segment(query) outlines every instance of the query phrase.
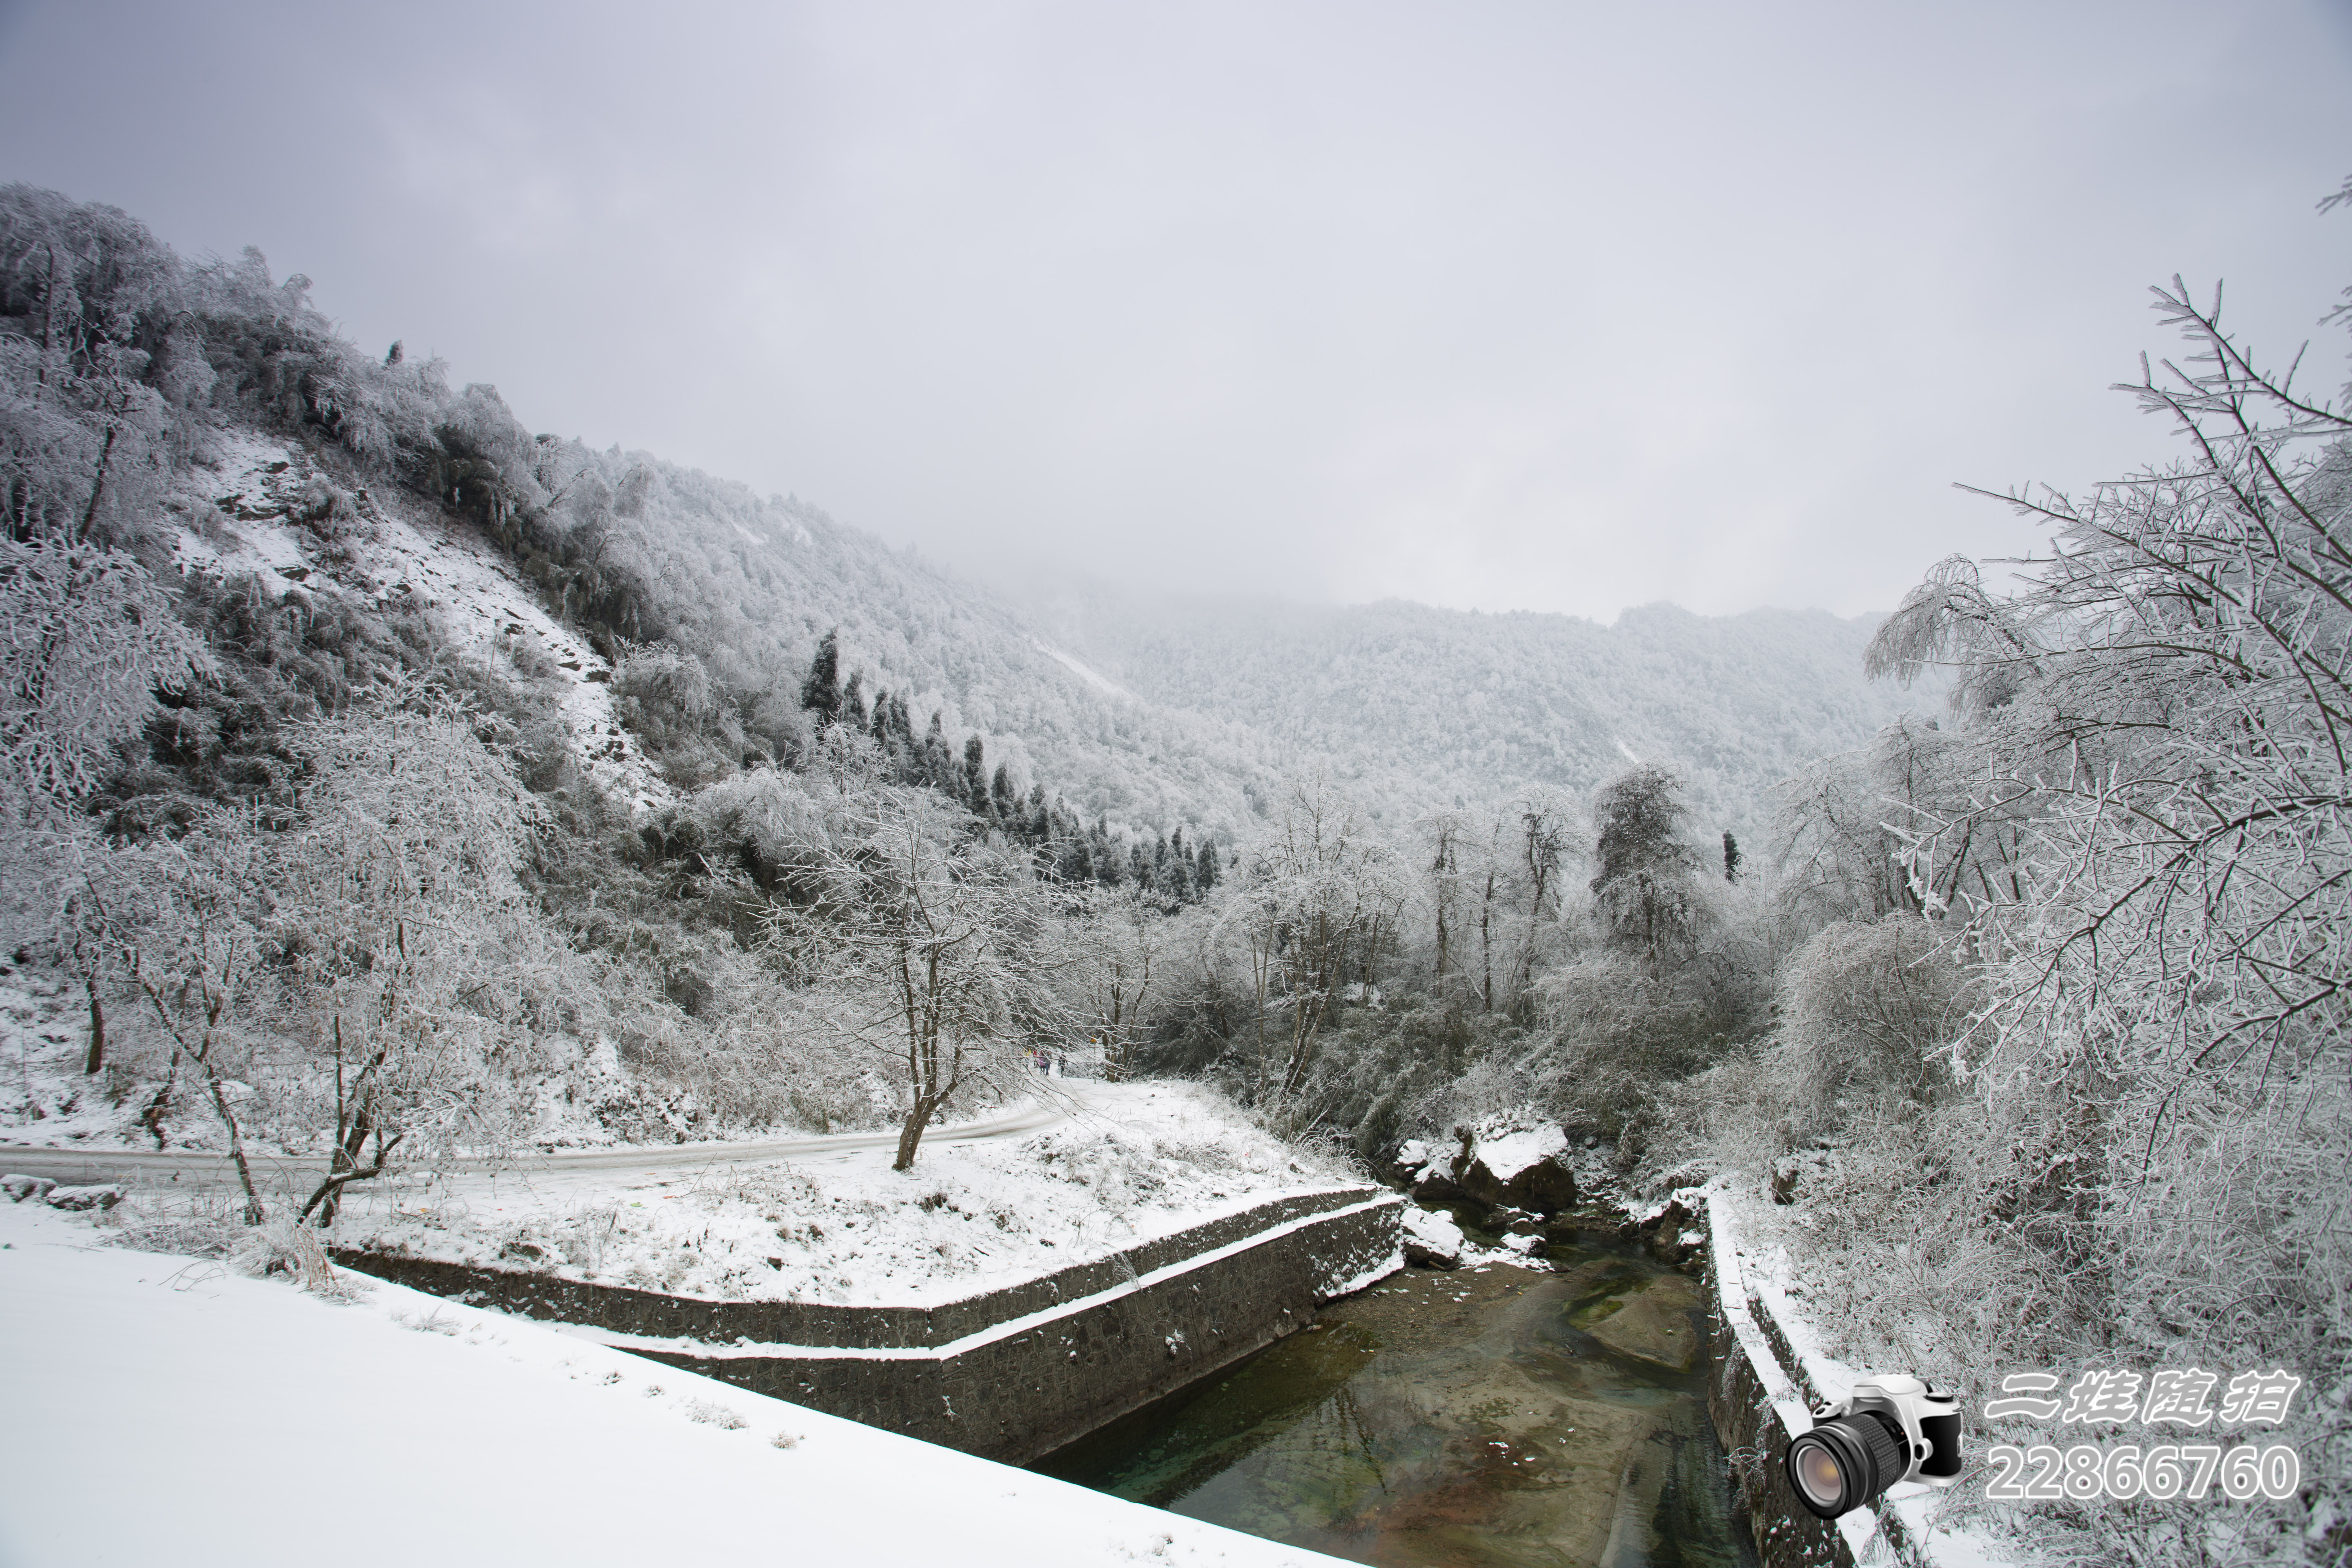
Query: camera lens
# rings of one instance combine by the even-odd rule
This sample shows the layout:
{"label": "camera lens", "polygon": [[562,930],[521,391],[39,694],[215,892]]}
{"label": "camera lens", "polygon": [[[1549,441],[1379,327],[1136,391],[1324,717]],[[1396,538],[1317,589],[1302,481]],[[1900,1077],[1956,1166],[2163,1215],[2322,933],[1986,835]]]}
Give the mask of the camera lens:
{"label": "camera lens", "polygon": [[1833,1519],[1874,1499],[1908,1469],[1907,1456],[1902,1435],[1891,1420],[1875,1411],[1824,1419],[1792,1441],[1786,1458],[1787,1473],[1799,1499],[1814,1515]]}
{"label": "camera lens", "polygon": [[1789,1468],[1803,1497],[1825,1508],[1838,1508],[1847,1492],[1847,1483],[1843,1471],[1831,1449],[1819,1442],[1801,1442],[1792,1447]]}

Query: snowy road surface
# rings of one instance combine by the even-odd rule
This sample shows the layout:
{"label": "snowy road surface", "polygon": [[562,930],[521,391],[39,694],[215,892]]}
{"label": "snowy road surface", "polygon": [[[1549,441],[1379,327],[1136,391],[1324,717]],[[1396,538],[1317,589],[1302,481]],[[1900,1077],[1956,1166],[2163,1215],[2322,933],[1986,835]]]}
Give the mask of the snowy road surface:
{"label": "snowy road surface", "polygon": [[[526,1176],[619,1172],[657,1172],[782,1160],[819,1163],[876,1150],[895,1149],[898,1134],[894,1131],[765,1141],[713,1142],[539,1153],[497,1163],[475,1159],[453,1160],[439,1167],[456,1174],[503,1171]],[[127,1180],[234,1180],[234,1168],[226,1152],[38,1147],[0,1143],[0,1173],[50,1177],[69,1184]],[[1031,1101],[1000,1117],[933,1128],[925,1134],[924,1147],[1020,1137],[1067,1119],[1068,1109]],[[249,1156],[257,1176],[317,1179],[326,1170],[325,1159],[257,1155]]]}
{"label": "snowy road surface", "polygon": [[342,1305],[191,1259],[99,1247],[86,1223],[35,1205],[0,1205],[0,1344],[6,1345],[6,1421],[0,1424],[0,1561],[15,1568],[249,1565],[299,1542],[316,1543],[339,1564],[559,1563],[567,1568],[701,1563],[806,1568],[1033,1568],[1139,1563],[1202,1568],[1315,1568],[1337,1562],[783,1403],[514,1320],[371,1280],[358,1301]]}

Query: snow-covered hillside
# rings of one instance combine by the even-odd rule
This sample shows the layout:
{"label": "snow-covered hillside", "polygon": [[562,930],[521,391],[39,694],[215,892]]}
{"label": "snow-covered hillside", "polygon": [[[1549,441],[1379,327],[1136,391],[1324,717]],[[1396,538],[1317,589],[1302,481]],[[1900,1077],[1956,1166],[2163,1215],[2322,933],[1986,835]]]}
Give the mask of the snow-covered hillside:
{"label": "snow-covered hillside", "polygon": [[1268,758],[1322,759],[1368,805],[1391,816],[1492,799],[1529,784],[1549,784],[1580,796],[1634,762],[1667,766],[1686,779],[1696,830],[1752,833],[1770,818],[1773,786],[1815,758],[1854,749],[1903,711],[1937,712],[1940,697],[1864,679],[1862,657],[1878,621],[1780,610],[1708,618],[1662,605],[1629,610],[1612,626],[1559,615],[1484,615],[1397,602],[1342,608],[1158,598],[1090,584],[1044,597],[1040,612],[1057,638],[1140,700],[1246,725]]}
{"label": "snow-covered hillside", "polygon": [[837,631],[841,673],[906,698],[919,730],[937,710],[951,744],[978,731],[990,759],[1065,797],[1086,820],[1234,840],[1276,797],[1283,776],[1323,768],[1384,817],[1401,823],[1423,809],[1491,801],[1533,783],[1586,795],[1635,755],[1685,774],[1701,828],[1753,830],[1770,816],[1772,787],[1813,757],[1859,747],[1895,715],[1937,700],[1864,680],[1861,657],[1875,622],[1784,611],[1706,618],[1662,605],[1630,611],[1612,628],[1562,616],[1484,616],[1393,603],[1339,610],[1265,600],[1177,601],[1093,584],[1062,590],[1001,589],[940,570],[795,499],[772,498],[653,457],[563,445],[543,448],[540,472],[577,510],[583,495],[622,498],[592,521],[619,542],[608,553],[649,585],[679,641],[727,682],[796,683],[825,633]]}
{"label": "snow-covered hillside", "polygon": [[217,468],[192,470],[194,494],[184,499],[173,554],[182,573],[202,568],[229,578],[251,574],[271,594],[301,598],[331,594],[378,610],[394,605],[423,610],[455,649],[506,678],[540,681],[554,689],[570,743],[587,776],[614,798],[644,810],[668,804],[676,794],[655,772],[614,714],[610,666],[578,632],[559,625],[539,602],[537,592],[491,543],[398,494],[355,497],[357,518],[317,531],[299,521],[323,493],[324,477],[300,445],[237,429],[220,439]]}

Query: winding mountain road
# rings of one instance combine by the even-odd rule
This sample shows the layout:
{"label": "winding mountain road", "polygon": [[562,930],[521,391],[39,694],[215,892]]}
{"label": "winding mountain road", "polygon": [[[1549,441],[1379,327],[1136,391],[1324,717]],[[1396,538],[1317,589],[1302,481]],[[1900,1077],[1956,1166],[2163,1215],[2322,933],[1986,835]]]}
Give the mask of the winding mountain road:
{"label": "winding mountain road", "polygon": [[[897,1145],[897,1131],[751,1142],[726,1142],[543,1152],[499,1161],[464,1157],[436,1166],[446,1174],[505,1173],[520,1175],[565,1176],[603,1172],[650,1173],[774,1161],[828,1161]],[[234,1167],[226,1152],[0,1145],[0,1173],[49,1177],[64,1184],[193,1180],[199,1184],[234,1180]],[[924,1134],[925,1146],[1013,1139],[1055,1124],[1070,1117],[1079,1099],[1072,1089],[1055,1094],[1065,1104],[1031,1100],[997,1118],[933,1127]],[[314,1182],[326,1172],[325,1157],[294,1157],[249,1154],[257,1178]]]}

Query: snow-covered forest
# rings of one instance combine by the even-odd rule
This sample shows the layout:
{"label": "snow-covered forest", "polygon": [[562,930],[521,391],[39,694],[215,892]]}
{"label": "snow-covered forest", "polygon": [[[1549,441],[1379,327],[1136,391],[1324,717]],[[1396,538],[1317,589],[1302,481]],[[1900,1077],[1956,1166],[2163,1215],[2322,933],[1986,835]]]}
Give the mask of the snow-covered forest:
{"label": "snow-covered forest", "polygon": [[2175,284],[2159,303],[2175,350],[2147,371],[2150,468],[2085,494],[1996,496],[2048,526],[2044,550],[2010,575],[1955,557],[1882,621],[1767,612],[1714,621],[1654,605],[1615,625],[1379,606],[1154,605],[1101,590],[1000,595],[926,566],[807,504],[530,430],[489,386],[448,387],[436,363],[353,345],[262,258],[184,261],[127,215],[20,185],[0,192],[0,685],[6,984],[73,1002],[70,1033],[18,1031],[0,1120],[11,1139],[328,1154],[304,1216],[331,1224],[348,1188],[456,1154],[890,1125],[908,1168],[929,1125],[1018,1093],[1041,1049],[1111,1076],[1178,1075],[1216,1087],[1277,1135],[1380,1171],[1407,1141],[1542,1118],[1601,1153],[1638,1194],[1736,1180],[1819,1221],[1791,1231],[1807,1277],[1833,1286],[1853,1351],[1975,1387],[2027,1365],[2224,1363],[2301,1368],[2305,1513],[2290,1533],[2213,1544],[2211,1510],[2054,1511],[2042,1525],[2053,1561],[2298,1560],[2351,1529],[2352,1266],[2343,1206],[2352,1130],[2347,954],[2352,855],[2352,424],[2333,401],[2244,356],[2212,305]]}

